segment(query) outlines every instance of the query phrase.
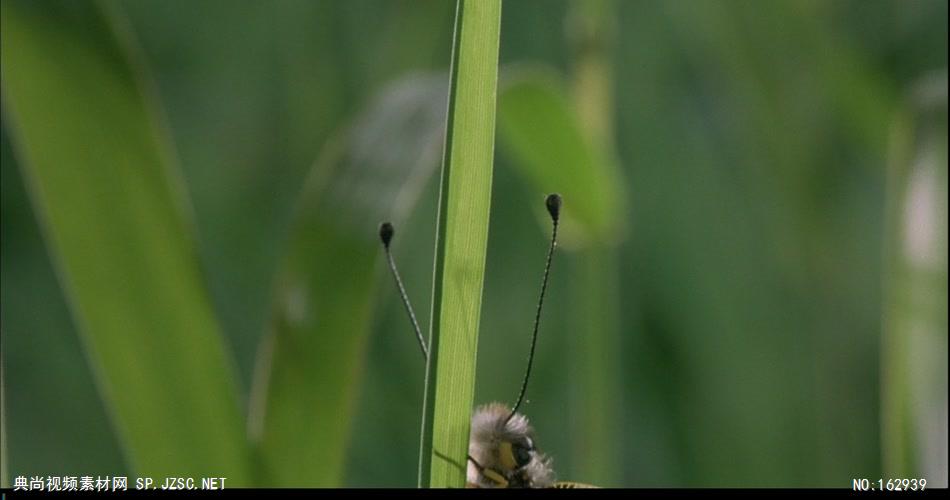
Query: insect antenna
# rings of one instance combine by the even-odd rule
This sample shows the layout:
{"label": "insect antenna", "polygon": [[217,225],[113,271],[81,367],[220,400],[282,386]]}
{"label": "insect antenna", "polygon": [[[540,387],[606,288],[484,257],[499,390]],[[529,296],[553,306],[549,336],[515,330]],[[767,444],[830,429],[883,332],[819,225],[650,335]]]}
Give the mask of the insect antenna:
{"label": "insect antenna", "polygon": [[396,284],[401,298],[412,324],[424,358],[428,361],[428,350],[422,335],[421,330],[397,269],[390,249],[390,244],[394,234],[394,229],[391,223],[385,222],[380,225],[379,231],[379,235],[384,247],[389,268]]}
{"label": "insect antenna", "polygon": [[540,295],[535,318],[531,344],[526,371],[517,401],[508,417],[505,419],[506,424],[516,413],[523,401],[530,376],[539,328],[541,313],[551,265],[554,251],[557,245],[557,234],[559,219],[559,214],[562,200],[559,194],[549,194],[546,199],[546,207],[551,217],[553,225],[551,241],[546,260],[543,277]]}

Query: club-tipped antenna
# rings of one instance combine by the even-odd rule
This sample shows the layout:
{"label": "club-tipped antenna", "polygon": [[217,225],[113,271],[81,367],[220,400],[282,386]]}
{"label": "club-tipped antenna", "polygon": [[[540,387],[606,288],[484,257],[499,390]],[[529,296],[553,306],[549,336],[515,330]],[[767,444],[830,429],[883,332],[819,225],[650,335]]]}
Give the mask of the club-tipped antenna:
{"label": "club-tipped antenna", "polygon": [[390,250],[390,243],[394,234],[394,229],[391,223],[385,222],[380,225],[379,231],[379,235],[384,247],[387,261],[401,298],[412,324],[424,358],[428,361],[428,350],[422,335],[421,330],[399,274]]}
{"label": "club-tipped antenna", "polygon": [[556,194],[549,194],[546,199],[546,207],[551,217],[553,225],[551,241],[546,260],[543,277],[540,295],[536,312],[532,337],[527,366],[525,374],[518,399],[511,412],[505,421],[507,423],[516,413],[523,401],[531,372],[539,328],[541,313],[551,265],[554,251],[557,245],[557,234],[560,209],[562,202],[560,195]]}

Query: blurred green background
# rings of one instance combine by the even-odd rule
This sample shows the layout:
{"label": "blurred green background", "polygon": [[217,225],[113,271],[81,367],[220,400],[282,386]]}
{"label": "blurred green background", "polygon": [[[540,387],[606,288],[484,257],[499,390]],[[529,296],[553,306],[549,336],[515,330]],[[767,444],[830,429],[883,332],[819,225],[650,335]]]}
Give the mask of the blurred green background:
{"label": "blurred green background", "polygon": [[[523,407],[561,478],[614,486],[851,486],[851,478],[924,477],[932,484],[947,484],[946,143],[947,3],[939,0],[727,1],[705,2],[521,0],[503,4],[499,120],[475,401],[514,401],[522,376],[549,229],[541,216],[543,192],[561,191],[580,219],[556,256],[528,403]],[[129,34],[127,51],[169,136],[195,231],[200,268],[232,371],[240,408],[254,443],[255,365],[269,332],[300,329],[314,342],[307,349],[335,349],[330,362],[302,359],[300,373],[280,374],[288,425],[280,430],[294,444],[333,425],[342,425],[330,454],[252,445],[250,484],[382,486],[415,486],[424,370],[411,329],[376,246],[376,222],[396,219],[395,256],[424,329],[428,323],[441,139],[455,3],[449,0],[307,1],[139,1],[109,3],[107,19]],[[4,467],[10,475],[136,475],[110,409],[97,390],[98,367],[79,336],[31,198],[9,106],[16,97],[5,87],[2,146],[2,295]],[[43,37],[92,36],[105,25],[76,26],[90,16],[62,17],[77,6],[46,3],[42,9],[4,0],[4,16],[26,10]],[[292,323],[295,282],[313,285],[313,301],[332,307],[331,322]],[[908,227],[937,233],[920,241],[935,257],[909,272],[900,259]],[[589,165],[553,165],[572,156],[570,133],[544,143],[549,129],[582,135]],[[927,203],[919,210],[902,188],[919,168],[931,168],[924,181]],[[535,83],[568,108],[562,115],[517,93]],[[923,291],[927,308],[891,299],[897,285]],[[920,325],[935,356],[918,359]],[[109,116],[83,116],[80,121],[110,130]],[[4,58],[22,49],[4,37]],[[289,370],[278,353],[273,370]],[[4,65],[4,87],[16,75]],[[888,311],[910,321],[888,323]],[[63,116],[31,116],[53,124]],[[336,406],[320,406],[325,391]]]}

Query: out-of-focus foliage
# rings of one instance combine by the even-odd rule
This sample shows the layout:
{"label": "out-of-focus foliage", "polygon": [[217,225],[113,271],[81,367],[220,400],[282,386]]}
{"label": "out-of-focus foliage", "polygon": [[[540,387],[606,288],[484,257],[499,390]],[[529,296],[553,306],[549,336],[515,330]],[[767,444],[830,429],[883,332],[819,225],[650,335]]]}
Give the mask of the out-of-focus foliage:
{"label": "out-of-focus foliage", "polygon": [[[612,134],[610,99],[569,99],[562,82],[546,71],[515,71],[502,92],[499,107],[501,137],[515,169],[523,174],[539,201],[545,193],[558,191],[565,200],[561,244],[569,251],[577,251],[568,269],[557,266],[558,272],[571,274],[574,278],[571,292],[576,302],[571,309],[574,334],[567,349],[573,354],[568,367],[577,374],[567,388],[568,403],[577,409],[572,417],[573,427],[586,429],[572,439],[572,455],[582,463],[577,472],[589,482],[605,486],[620,484],[619,447],[613,436],[625,426],[618,414],[622,397],[619,393],[622,361],[619,351],[618,248],[626,228],[621,219],[625,202],[623,185],[609,145],[613,140],[596,140],[592,134],[595,122],[606,122],[600,132]],[[608,76],[593,74],[604,69],[585,65],[587,78],[576,78],[576,95],[590,95],[584,88]],[[540,219],[549,224],[546,214]]]}
{"label": "out-of-focus foliage", "polygon": [[197,261],[192,228],[180,196],[177,172],[133,64],[106,12],[93,6],[48,2],[41,13],[28,2],[4,2],[2,12],[3,105],[10,133],[17,141],[21,168],[66,301],[70,307],[116,432],[125,449],[130,468],[141,475],[173,476],[184,470],[196,475],[229,477],[235,485],[248,485],[249,456],[230,354],[226,350]]}
{"label": "out-of-focus foliage", "polygon": [[882,358],[882,446],[885,470],[894,475],[919,475],[941,483],[947,482],[947,345],[947,75],[945,71],[924,77],[908,92],[902,115],[895,123],[892,136],[887,195],[885,267],[884,272],[885,295],[882,352],[888,354]]}
{"label": "out-of-focus foliage", "polygon": [[565,83],[552,71],[515,71],[502,95],[500,109],[502,135],[513,166],[523,173],[540,198],[545,192],[558,191],[565,197],[563,244],[574,252],[564,272],[572,276],[570,318],[571,335],[565,367],[572,375],[565,389],[567,406],[572,408],[571,428],[584,431],[572,433],[570,455],[577,464],[572,473],[588,482],[604,486],[624,485],[621,458],[623,444],[615,438],[627,426],[620,412],[624,405],[621,306],[619,295],[620,247],[628,228],[624,218],[627,202],[624,178],[618,167],[615,146],[614,43],[616,31],[615,3],[609,0],[573,0],[565,16],[565,30],[571,56],[570,68]]}
{"label": "out-of-focus foliage", "polygon": [[316,165],[303,193],[288,248],[277,277],[272,324],[261,344],[249,417],[249,431],[260,447],[262,467],[260,482],[272,485],[331,486],[340,484],[356,394],[363,370],[363,353],[372,312],[378,250],[377,224],[382,220],[393,220],[398,224],[437,165],[442,142],[445,111],[446,81],[443,73],[409,76],[387,86],[336,142],[331,142]]}
{"label": "out-of-focus foliage", "polygon": [[[617,241],[623,228],[618,222],[620,215],[622,186],[614,164],[606,153],[598,149],[586,139],[581,129],[582,124],[568,99],[564,84],[554,76],[540,70],[530,71],[516,69],[502,89],[499,106],[499,120],[500,136],[513,158],[512,165],[522,170],[539,193],[558,191],[568,202],[564,208],[564,237],[569,245],[578,246]],[[544,208],[538,203],[537,211],[544,213]]]}
{"label": "out-of-focus foliage", "polygon": [[[925,74],[947,68],[947,3],[939,0],[897,0],[661,2],[635,0],[613,2],[615,30],[611,42],[613,144],[624,200],[617,218],[625,236],[617,249],[616,293],[610,298],[619,302],[619,429],[610,436],[621,448],[618,484],[634,486],[840,486],[853,477],[878,477],[887,472],[882,450],[881,364],[883,249],[888,238],[884,225],[889,134],[906,92]],[[374,220],[345,247],[325,242],[325,252],[292,257],[307,268],[285,265],[297,237],[294,215],[310,168],[378,96],[395,79],[424,70],[448,71],[451,47],[453,0],[389,0],[253,2],[150,0],[116,3],[113,10],[142,48],[134,57],[149,72],[180,161],[185,194],[193,207],[199,255],[214,312],[235,361],[239,400],[247,404],[258,347],[272,325],[279,276],[328,267],[334,274],[317,291],[330,300],[351,274],[362,291],[375,294],[378,308],[360,298],[329,335],[358,335],[337,344],[349,346],[327,384],[343,384],[355,410],[333,457],[299,464],[300,485],[342,474],[346,485],[415,486],[424,370],[402,307],[388,280],[369,280],[366,266],[379,275]],[[30,203],[7,91],[7,44],[5,40],[0,230],[4,421],[10,475],[133,475],[121,454],[111,412],[93,383],[99,366],[82,348],[47,248]],[[514,401],[524,366],[547,235],[534,214],[539,200],[502,145],[496,154],[475,401]],[[571,383],[585,378],[571,359],[581,307],[578,295],[589,257],[562,252],[552,278],[526,411],[562,479],[585,480],[578,472],[606,465],[583,463],[574,451],[590,430],[578,426]],[[558,0],[505,2],[501,35],[501,66],[545,64],[569,82],[578,57],[567,31],[569,3]],[[395,255],[420,318],[428,318],[438,185],[433,177],[420,184],[419,205],[405,212]],[[301,377],[286,380],[284,396],[306,408],[322,389]],[[303,427],[281,431],[309,442],[321,431]],[[32,33],[58,44],[68,29]],[[325,184],[321,192],[351,197],[342,185]],[[103,190],[121,192],[120,179],[103,178]],[[60,116],[35,115],[31,119],[55,125]],[[254,464],[257,475],[274,465]],[[407,124],[393,138],[418,128]],[[332,202],[320,193],[317,207]]]}

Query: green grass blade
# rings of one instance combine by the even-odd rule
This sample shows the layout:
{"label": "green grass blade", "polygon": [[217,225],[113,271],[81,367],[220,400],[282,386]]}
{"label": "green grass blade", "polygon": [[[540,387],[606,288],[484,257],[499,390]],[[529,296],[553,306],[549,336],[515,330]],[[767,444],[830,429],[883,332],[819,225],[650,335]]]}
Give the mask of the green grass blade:
{"label": "green grass blade", "polygon": [[14,142],[26,183],[74,320],[132,469],[139,475],[225,476],[233,486],[245,483],[248,471],[248,456],[242,416],[237,401],[233,363],[226,350],[199,267],[193,235],[166,138],[149,103],[150,96],[117,19],[92,3],[2,2],[2,72],[4,117]]}
{"label": "green grass blade", "polygon": [[473,401],[478,330],[487,243],[494,145],[497,74],[501,10],[501,0],[459,0],[457,8],[445,148],[443,163],[436,248],[429,360],[427,373],[420,460],[420,486],[443,487],[464,487],[470,422]]}
{"label": "green grass blade", "polygon": [[434,75],[410,75],[384,87],[377,98],[331,144],[314,166],[308,187],[304,190],[288,246],[276,279],[271,329],[259,351],[249,421],[252,439],[260,446],[262,484],[273,486],[332,487],[341,484],[359,377],[364,372],[363,359],[382,262],[377,228],[381,221],[390,220],[399,225],[438,166],[445,112],[446,81],[442,72]]}

